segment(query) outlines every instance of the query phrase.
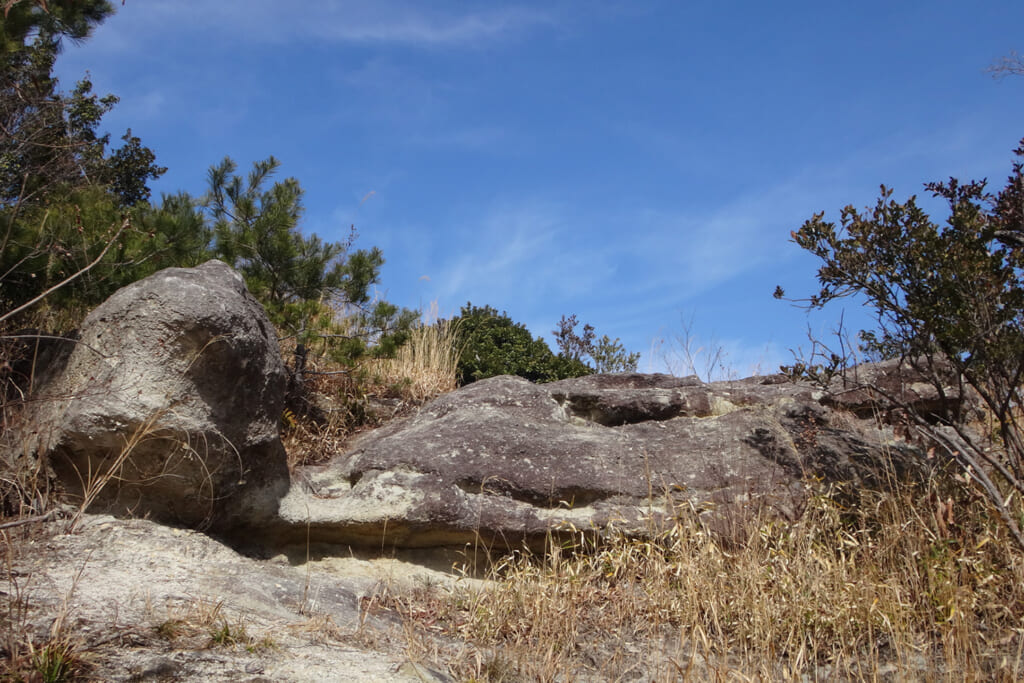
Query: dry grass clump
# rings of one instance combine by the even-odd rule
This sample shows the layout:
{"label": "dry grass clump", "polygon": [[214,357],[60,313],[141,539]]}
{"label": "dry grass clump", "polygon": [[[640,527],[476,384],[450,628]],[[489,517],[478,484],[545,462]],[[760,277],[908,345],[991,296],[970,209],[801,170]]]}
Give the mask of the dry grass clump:
{"label": "dry grass clump", "polygon": [[372,368],[383,361],[375,359],[367,362],[362,366],[343,370],[339,368],[324,370],[324,374],[311,376],[306,384],[305,400],[309,403],[303,413],[287,407],[282,416],[281,431],[282,441],[288,454],[289,468],[326,462],[345,449],[348,440],[357,434],[378,427],[392,419],[407,414],[423,403],[425,399],[411,400],[407,393],[408,389],[415,388],[411,383],[393,380],[387,384],[372,373]]}
{"label": "dry grass clump", "polygon": [[409,413],[424,403],[456,388],[456,369],[459,353],[456,326],[450,320],[437,320],[435,312],[426,316],[432,320],[413,329],[409,341],[397,350],[395,358],[373,358],[362,361],[356,367],[346,368],[323,361],[310,361],[315,364],[306,382],[308,409],[304,415],[288,410],[283,417],[283,440],[292,466],[325,462],[344,449],[346,441],[353,435]]}
{"label": "dry grass clump", "polygon": [[391,388],[406,400],[419,404],[455,389],[457,377],[457,365],[459,356],[457,326],[451,320],[437,320],[435,315],[435,320],[421,325],[413,330],[409,341],[398,350],[395,358],[376,359],[367,366],[375,385]]}
{"label": "dry grass clump", "polygon": [[0,325],[0,518],[18,518],[45,513],[50,505],[52,491],[42,462],[24,455],[25,407],[35,375],[35,363],[40,351],[41,341],[19,331],[12,331]]}
{"label": "dry grass clump", "polygon": [[221,647],[226,648],[243,647],[250,652],[265,649],[273,649],[276,645],[269,635],[258,637],[249,633],[244,619],[240,616],[234,619],[229,618],[224,609],[223,602],[200,598],[196,598],[179,605],[169,605],[167,617],[154,626],[154,631],[157,637],[180,644],[188,644],[198,647]]}
{"label": "dry grass clump", "polygon": [[707,532],[691,514],[681,515],[672,529],[651,539],[621,537],[594,543],[583,533],[576,544],[553,548],[541,558],[516,552],[493,566],[490,587],[437,594],[389,595],[381,603],[411,621],[466,642],[471,650],[448,660],[454,673],[466,680],[565,680],[594,678],[612,680],[876,680],[1021,680],[1024,675],[1024,561],[982,499],[962,488],[942,492],[934,485],[890,494],[865,494],[858,509],[843,508],[834,490],[815,495],[803,519],[794,525],[765,519],[752,522],[739,542],[721,539]]}
{"label": "dry grass clump", "polygon": [[91,655],[81,640],[72,634],[71,621],[71,599],[82,575],[80,570],[60,605],[56,607],[48,628],[41,630],[33,626],[30,615],[34,608],[32,604],[33,578],[16,570],[15,566],[26,554],[33,551],[33,542],[39,541],[33,528],[21,525],[0,529],[0,547],[4,555],[0,559],[0,570],[4,575],[0,604],[0,680],[58,682],[82,679],[92,667]]}

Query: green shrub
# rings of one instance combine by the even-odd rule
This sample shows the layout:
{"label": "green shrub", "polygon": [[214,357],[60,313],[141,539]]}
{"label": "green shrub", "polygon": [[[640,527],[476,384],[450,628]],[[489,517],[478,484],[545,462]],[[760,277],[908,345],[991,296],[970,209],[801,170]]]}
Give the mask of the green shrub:
{"label": "green shrub", "polygon": [[586,375],[594,372],[581,361],[555,355],[542,338],[534,338],[524,324],[515,322],[504,312],[500,313],[490,306],[477,307],[468,302],[455,320],[460,337],[461,353],[457,369],[459,385],[463,385],[489,377],[506,374],[517,375],[535,382],[543,382]]}

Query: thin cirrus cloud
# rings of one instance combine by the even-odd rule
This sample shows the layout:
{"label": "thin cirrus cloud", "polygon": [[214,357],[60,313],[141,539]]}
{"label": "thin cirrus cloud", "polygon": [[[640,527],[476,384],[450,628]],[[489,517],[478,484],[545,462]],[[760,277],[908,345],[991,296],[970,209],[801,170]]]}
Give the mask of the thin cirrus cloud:
{"label": "thin cirrus cloud", "polygon": [[[160,93],[170,104],[164,108],[139,105],[139,118],[150,119],[178,109],[172,104],[186,99],[200,81],[214,93],[240,91],[249,95],[262,89],[258,66],[238,68],[257,51],[296,45],[338,45],[361,49],[359,56],[325,60],[319,64],[320,77],[348,90],[354,88],[356,100],[375,113],[372,120],[394,132],[396,125],[406,142],[421,147],[454,147],[468,149],[488,149],[513,145],[502,126],[484,124],[462,129],[429,125],[448,118],[445,102],[448,85],[436,75],[425,81],[423,74],[403,63],[401,58],[381,50],[410,49],[474,49],[520,38],[558,24],[556,15],[548,10],[520,6],[468,8],[449,3],[404,3],[388,0],[372,3],[320,2],[297,8],[275,1],[255,0],[244,5],[190,0],[155,0],[127,4],[98,29],[89,43],[88,64],[65,59],[68,72],[79,73],[89,65],[109,80],[116,77],[131,81],[133,88],[121,88],[125,93],[140,87],[154,88],[153,82],[140,83],[151,74],[121,62],[125,54],[144,53],[157,62],[185,59],[176,72],[162,76]],[[231,79],[220,88],[206,82],[216,70],[209,62],[211,52],[227,52],[233,67]],[[352,117],[347,108],[323,116]],[[163,57],[171,45],[178,45],[173,57]]]}
{"label": "thin cirrus cloud", "polygon": [[637,228],[633,239],[624,246],[622,257],[632,260],[631,269],[641,267],[646,276],[636,284],[635,294],[658,299],[670,299],[680,303],[735,278],[767,262],[785,258],[788,231],[779,216],[780,205],[799,205],[797,188],[780,186],[775,192],[741,196],[712,213],[696,214],[680,211],[647,211],[633,221]]}
{"label": "thin cirrus cloud", "polygon": [[153,0],[120,7],[116,21],[121,27],[119,36],[111,36],[110,40],[121,46],[134,33],[140,36],[158,30],[165,33],[177,24],[178,30],[214,32],[221,41],[234,44],[259,43],[281,43],[311,39],[334,43],[402,45],[412,47],[438,47],[483,45],[493,40],[523,35],[535,29],[553,26],[557,21],[550,11],[518,6],[468,11],[454,3],[410,3],[380,0],[370,3],[341,0],[303,4],[300,11],[293,5],[275,0],[254,0],[244,4],[216,2],[205,0]]}
{"label": "thin cirrus cloud", "polygon": [[952,146],[963,147],[962,142],[953,143],[928,134],[890,140],[851,152],[829,164],[808,164],[769,184],[763,184],[740,193],[711,211],[695,212],[662,207],[649,209],[633,219],[640,237],[631,241],[634,258],[647,260],[647,289],[654,292],[670,284],[683,287],[692,297],[768,263],[782,263],[802,253],[790,242],[790,232],[799,228],[814,212],[829,209],[827,217],[834,220],[840,207],[851,203],[860,208],[874,203],[878,190],[874,177],[899,185],[899,199],[920,191],[920,180],[906,181],[921,166],[941,167]]}
{"label": "thin cirrus cloud", "polygon": [[479,44],[484,41],[521,34],[533,29],[552,25],[555,21],[549,13],[523,8],[506,8],[460,15],[438,11],[424,14],[420,6],[387,6],[391,3],[374,4],[372,13],[349,12],[356,8],[346,3],[331,3],[326,22],[307,22],[302,31],[326,40],[350,42],[398,43],[415,46],[442,46]]}
{"label": "thin cirrus cloud", "polygon": [[455,148],[478,151],[491,151],[510,156],[517,156],[529,143],[527,137],[516,133],[505,127],[490,125],[481,125],[456,128],[443,128],[430,130],[429,133],[417,133],[409,135],[406,142],[424,148]]}
{"label": "thin cirrus cloud", "polygon": [[464,223],[471,228],[451,232],[450,257],[441,259],[435,271],[430,274],[435,294],[444,303],[472,301],[507,308],[512,302],[563,301],[591,292],[596,283],[614,269],[606,249],[595,248],[582,239],[564,210],[550,203],[524,200],[517,204],[485,209],[479,219]]}
{"label": "thin cirrus cloud", "polygon": [[[784,259],[787,244],[782,226],[766,226],[764,219],[772,205],[797,202],[798,189],[780,187],[774,192],[742,197],[710,215],[699,216],[680,211],[646,211],[625,221],[568,210],[545,202],[524,200],[481,211],[478,218],[464,223],[477,227],[452,234],[451,255],[431,271],[432,294],[445,303],[470,301],[498,306],[513,301],[525,306],[536,304],[558,308],[578,307],[598,295],[610,305],[674,309],[711,288],[738,277],[768,261]],[[625,224],[633,226],[627,239],[620,228]]]}

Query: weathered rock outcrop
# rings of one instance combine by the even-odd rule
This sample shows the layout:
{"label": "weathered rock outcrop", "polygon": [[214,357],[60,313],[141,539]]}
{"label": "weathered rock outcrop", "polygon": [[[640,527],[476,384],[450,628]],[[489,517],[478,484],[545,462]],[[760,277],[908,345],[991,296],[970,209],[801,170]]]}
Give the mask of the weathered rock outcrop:
{"label": "weathered rock outcrop", "polygon": [[33,445],[74,492],[95,499],[90,510],[145,515],[160,521],[204,527],[267,547],[306,543],[419,548],[482,542],[499,547],[540,546],[549,533],[565,530],[644,529],[679,514],[699,513],[708,524],[722,529],[740,517],[767,509],[789,519],[799,514],[807,496],[806,477],[877,487],[890,476],[918,473],[922,453],[875,417],[878,393],[863,389],[866,382],[917,408],[951,411],[952,390],[944,395],[889,364],[862,367],[827,391],[787,382],[780,376],[714,383],[662,375],[599,375],[539,385],[509,375],[478,382],[428,403],[420,412],[362,436],[327,465],[299,468],[290,482],[278,433],[286,377],[272,326],[237,274],[219,261],[193,269],[168,269],[119,291],[87,318],[69,354],[50,363],[37,396]]}
{"label": "weathered rock outcrop", "polygon": [[[912,363],[899,359],[891,359],[885,361],[858,365],[838,374],[830,380],[823,403],[852,413],[862,418],[880,418],[889,423],[900,422],[904,410],[909,410],[929,421],[960,419],[978,410],[981,404],[978,395],[966,386],[962,395],[955,371],[948,363],[935,362],[931,377],[923,370],[914,368]],[[938,384],[943,385],[940,392]]]}
{"label": "weathered rock outcrop", "polygon": [[[87,515],[77,534],[56,534],[12,560],[12,575],[33,578],[8,632],[43,643],[58,631],[87,653],[88,669],[79,681],[222,681],[269,682],[348,681],[436,683],[453,680],[441,672],[407,660],[395,642],[402,627],[391,614],[365,609],[381,591],[403,591],[430,582],[441,586],[446,577],[399,561],[370,561],[351,558],[307,562],[296,567],[284,555],[261,561],[242,556],[204,534],[159,525],[145,520],[119,520],[103,515]],[[228,638],[214,640],[218,629]]]}
{"label": "weathered rock outcrop", "polygon": [[119,290],[85,319],[77,342],[66,344],[67,352],[41,369],[42,379],[29,423],[36,425],[28,448],[47,460],[68,488],[79,496],[97,496],[90,509],[133,514],[167,522],[225,529],[239,523],[258,523],[275,514],[277,501],[288,489],[286,457],[278,435],[286,378],[274,330],[259,303],[249,294],[240,275],[218,260],[191,269],[169,268]]}
{"label": "weathered rock outcrop", "polygon": [[804,475],[876,485],[887,466],[906,474],[917,466],[919,453],[876,424],[833,412],[824,393],[774,377],[705,384],[697,379],[656,375],[626,374],[586,377],[539,385],[509,375],[481,381],[430,402],[417,414],[365,435],[331,464],[300,470],[300,480],[281,504],[280,536],[324,542],[417,547],[482,541],[500,546],[539,545],[553,528],[637,527],[693,508],[716,526],[766,507],[785,517],[798,514],[805,498]]}

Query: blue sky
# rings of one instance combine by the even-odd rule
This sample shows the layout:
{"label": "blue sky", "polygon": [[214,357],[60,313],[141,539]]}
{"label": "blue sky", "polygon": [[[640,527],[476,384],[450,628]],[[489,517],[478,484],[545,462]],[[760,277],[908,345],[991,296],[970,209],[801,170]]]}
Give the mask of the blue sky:
{"label": "blue sky", "polygon": [[[306,190],[303,230],[340,241],[354,223],[361,247],[380,246],[387,260],[379,292],[397,304],[455,313],[467,301],[504,310],[547,340],[561,315],[571,313],[644,354],[640,370],[681,369],[663,350],[688,327],[698,347],[722,346],[731,373],[771,372],[807,341],[807,327],[826,335],[841,314],[840,307],[810,316],[770,296],[778,283],[794,296],[814,291],[816,263],[789,241],[789,233],[818,210],[836,218],[842,205],[873,205],[881,182],[895,188],[897,199],[920,193],[927,180],[988,177],[997,187],[1010,171],[1011,152],[1023,134],[1024,77],[995,80],[984,69],[1000,56],[1024,49],[1024,2],[669,2],[457,2],[221,0],[127,0],[90,40],[63,53],[57,69],[67,89],[88,70],[97,92],[118,94],[122,103],[104,120],[116,140],[129,126],[169,169],[153,192],[204,192],[207,168],[229,155],[243,168],[273,153]],[[857,324],[860,311],[850,303],[846,323]]]}

